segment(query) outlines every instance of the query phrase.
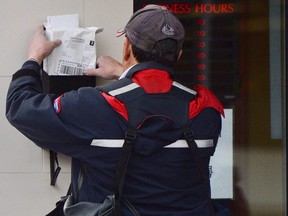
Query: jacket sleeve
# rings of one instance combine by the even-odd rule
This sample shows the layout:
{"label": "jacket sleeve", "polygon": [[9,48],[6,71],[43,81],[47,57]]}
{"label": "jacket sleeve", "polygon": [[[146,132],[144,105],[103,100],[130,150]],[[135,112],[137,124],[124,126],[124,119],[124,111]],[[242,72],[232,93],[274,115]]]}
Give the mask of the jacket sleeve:
{"label": "jacket sleeve", "polygon": [[80,139],[77,135],[71,133],[66,127],[56,113],[53,106],[53,100],[57,97],[53,95],[42,94],[42,84],[40,76],[40,67],[36,62],[28,61],[23,64],[23,67],[14,74],[8,90],[6,104],[6,116],[9,122],[22,133],[40,147],[56,151],[75,157],[80,157],[80,153],[77,149],[77,143],[79,143]]}

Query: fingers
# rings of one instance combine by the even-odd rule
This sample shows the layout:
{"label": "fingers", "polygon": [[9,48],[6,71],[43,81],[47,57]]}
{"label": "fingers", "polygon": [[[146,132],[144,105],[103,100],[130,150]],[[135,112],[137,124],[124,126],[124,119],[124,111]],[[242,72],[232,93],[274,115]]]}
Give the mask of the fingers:
{"label": "fingers", "polygon": [[[37,30],[38,34],[40,34],[39,37],[43,37],[45,41],[46,39],[47,41],[48,43],[48,40],[46,38],[45,33],[46,28],[43,26],[39,26]],[[58,39],[50,42],[52,42],[52,47],[55,48],[61,45],[62,41]]]}
{"label": "fingers", "polygon": [[95,69],[86,69],[88,70],[84,71],[84,75],[95,76],[101,77],[101,78],[109,80],[118,79],[121,75],[123,73],[123,69],[122,64],[117,61],[111,57],[107,56],[101,56],[97,59],[97,63],[96,63],[98,67]]}
{"label": "fingers", "polygon": [[60,46],[62,42],[59,40],[50,41],[46,38],[45,33],[43,26],[39,26],[34,34],[31,39],[30,42],[28,53],[28,57],[31,58],[37,59],[37,61],[41,63],[44,59],[45,58],[51,54],[51,53],[55,48]]}
{"label": "fingers", "polygon": [[101,74],[103,74],[104,70],[103,68],[99,68],[95,69],[91,68],[92,69],[86,69],[83,74],[89,76],[97,76],[101,77]]}
{"label": "fingers", "polygon": [[54,48],[59,47],[62,43],[63,42],[59,39],[58,39],[54,41],[53,42]]}
{"label": "fingers", "polygon": [[93,69],[86,69],[83,73],[83,75],[92,76],[96,76],[106,80],[111,80],[115,79],[115,78],[114,74],[109,71],[105,70],[105,68],[93,68],[95,69],[91,68]]}

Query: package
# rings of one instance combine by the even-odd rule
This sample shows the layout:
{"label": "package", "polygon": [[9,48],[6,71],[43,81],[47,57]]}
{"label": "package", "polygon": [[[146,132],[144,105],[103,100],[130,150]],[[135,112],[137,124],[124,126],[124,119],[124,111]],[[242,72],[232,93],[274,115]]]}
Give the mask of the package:
{"label": "package", "polygon": [[59,47],[55,48],[51,54],[44,60],[43,65],[43,70],[50,75],[82,75],[84,70],[88,68],[95,68],[96,62],[96,46],[95,35],[104,29],[96,27],[82,28],[79,27],[79,15],[75,14],[76,15],[51,16],[47,17],[47,22],[44,24],[46,29],[46,37],[50,40],[54,40],[59,39],[63,42]]}

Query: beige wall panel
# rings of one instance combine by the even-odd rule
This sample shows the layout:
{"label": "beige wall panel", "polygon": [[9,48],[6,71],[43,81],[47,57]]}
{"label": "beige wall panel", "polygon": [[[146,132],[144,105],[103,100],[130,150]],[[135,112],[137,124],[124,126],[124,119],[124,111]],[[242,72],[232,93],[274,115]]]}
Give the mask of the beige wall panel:
{"label": "beige wall panel", "polygon": [[0,30],[1,34],[0,38],[0,57],[1,67],[0,76],[10,76],[19,68],[27,57],[27,49],[29,40],[38,25],[42,25],[48,15],[54,15],[71,14],[75,13],[79,14],[82,22],[83,12],[83,1],[79,0],[51,0],[47,1],[41,0],[20,1],[16,0],[1,0],[0,5]]}
{"label": "beige wall panel", "polygon": [[126,24],[133,12],[133,0],[118,1],[120,0],[110,0],[106,1],[100,0],[84,0],[84,22],[85,26],[92,26],[103,27],[104,31],[97,35],[96,44],[97,42],[97,56],[103,55],[107,55],[111,56],[121,62],[122,60],[122,46],[124,38],[123,36],[118,38],[116,35],[117,30],[118,30]]}
{"label": "beige wall panel", "polygon": [[31,141],[26,138],[19,132],[15,128],[10,125],[5,116],[5,103],[8,86],[11,79],[10,77],[0,77],[0,99],[1,103],[0,110],[0,122],[1,126],[0,135],[1,139],[0,150],[0,175],[3,173],[28,172],[42,172],[43,168],[42,150],[34,145]]}
{"label": "beige wall panel", "polygon": [[44,216],[54,208],[56,202],[62,195],[66,194],[69,184],[70,174],[60,173],[59,178],[55,187],[49,186],[50,179],[50,175],[47,173],[17,173],[13,174],[1,174],[0,179],[0,192],[1,200],[0,209],[1,215],[10,216]]}

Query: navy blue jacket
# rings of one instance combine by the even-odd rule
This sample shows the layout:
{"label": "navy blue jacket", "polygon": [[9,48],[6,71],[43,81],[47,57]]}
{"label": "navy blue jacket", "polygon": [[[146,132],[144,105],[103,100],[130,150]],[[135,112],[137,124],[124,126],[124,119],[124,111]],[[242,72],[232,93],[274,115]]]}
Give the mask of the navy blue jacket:
{"label": "navy blue jacket", "polygon": [[[72,181],[74,185],[77,181],[80,166],[83,170],[83,182],[78,197],[78,201],[102,202],[106,196],[112,193],[115,168],[128,123],[129,117],[125,105],[111,94],[105,93],[95,88],[85,86],[77,91],[71,91],[60,96],[43,94],[41,83],[40,68],[38,64],[32,61],[27,61],[13,76],[7,95],[6,116],[10,123],[41,148],[48,149],[65,154],[72,157]],[[130,160],[124,186],[123,194],[135,207],[141,215],[153,216],[158,215],[176,215],[180,216],[189,215],[209,215],[209,211],[207,206],[208,200],[204,192],[205,186],[202,181],[193,157],[186,143],[181,141],[183,137],[179,130],[170,130],[165,128],[158,133],[149,134],[149,129],[143,132],[136,144]],[[208,169],[210,157],[214,154],[221,128],[221,112],[223,115],[223,107],[211,92],[203,87],[198,86],[195,91],[186,89],[172,80],[173,70],[150,62],[135,66],[127,76],[150,94],[161,94],[165,97],[172,85],[195,94],[195,98],[191,100],[189,107],[173,111],[181,113],[188,108],[187,124],[192,128],[205,170],[205,175],[209,175]],[[173,100],[170,105],[165,107],[155,104],[156,110],[168,110],[173,108]]]}

